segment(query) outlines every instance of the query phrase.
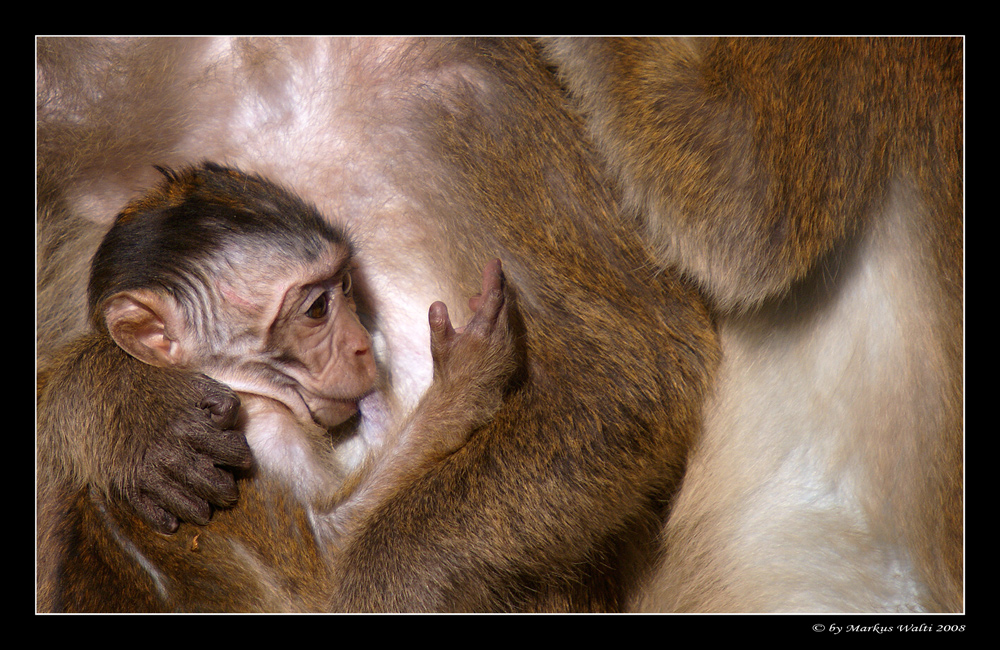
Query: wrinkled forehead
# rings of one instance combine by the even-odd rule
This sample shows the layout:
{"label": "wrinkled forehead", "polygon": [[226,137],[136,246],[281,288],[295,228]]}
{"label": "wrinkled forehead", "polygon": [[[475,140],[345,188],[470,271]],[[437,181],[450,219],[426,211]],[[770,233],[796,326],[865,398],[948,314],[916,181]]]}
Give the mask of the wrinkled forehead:
{"label": "wrinkled forehead", "polygon": [[321,240],[312,240],[300,243],[278,242],[266,239],[244,242],[225,251],[221,261],[228,267],[243,276],[266,275],[274,274],[279,276],[295,273],[307,273],[330,274],[349,264],[351,260],[351,252],[348,247],[333,241]]}
{"label": "wrinkled forehead", "polygon": [[284,246],[269,246],[265,241],[234,246],[214,261],[214,274],[216,286],[225,301],[245,312],[277,312],[290,294],[295,294],[304,287],[326,281],[344,271],[351,264],[351,253],[348,248],[335,242],[324,242],[320,245],[313,245],[307,250],[298,251]]}

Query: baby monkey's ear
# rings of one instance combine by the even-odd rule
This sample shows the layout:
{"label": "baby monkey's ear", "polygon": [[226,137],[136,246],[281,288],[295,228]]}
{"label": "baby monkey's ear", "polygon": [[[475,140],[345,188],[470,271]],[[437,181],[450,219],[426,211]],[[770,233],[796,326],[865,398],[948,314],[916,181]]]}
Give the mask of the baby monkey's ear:
{"label": "baby monkey's ear", "polygon": [[147,364],[159,367],[183,367],[191,354],[181,342],[187,340],[186,333],[187,325],[176,302],[171,298],[156,292],[141,289],[119,293],[109,299],[103,309],[106,325],[114,341],[126,352]]}

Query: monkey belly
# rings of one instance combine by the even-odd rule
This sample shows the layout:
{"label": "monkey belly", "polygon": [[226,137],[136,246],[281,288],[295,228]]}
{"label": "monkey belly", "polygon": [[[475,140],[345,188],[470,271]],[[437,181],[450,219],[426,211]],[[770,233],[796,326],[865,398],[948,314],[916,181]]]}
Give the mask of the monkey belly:
{"label": "monkey belly", "polygon": [[[940,414],[947,412],[947,380],[939,371],[948,354],[938,345],[932,299],[934,281],[920,266],[922,220],[928,217],[911,185],[897,180],[877,227],[857,238],[844,254],[828,261],[791,296],[752,315],[730,317],[720,326],[724,359],[716,389],[707,406],[704,438],[696,448],[665,534],[672,556],[666,560],[658,581],[639,601],[639,608],[657,611],[859,611],[908,612],[942,608],[917,565],[922,541],[913,532],[919,521],[907,518],[926,498],[918,469],[944,431]],[[889,498],[910,505],[901,513],[886,514],[884,504]],[[709,490],[715,498],[709,502],[698,497]],[[729,477],[722,486],[716,476]]]}

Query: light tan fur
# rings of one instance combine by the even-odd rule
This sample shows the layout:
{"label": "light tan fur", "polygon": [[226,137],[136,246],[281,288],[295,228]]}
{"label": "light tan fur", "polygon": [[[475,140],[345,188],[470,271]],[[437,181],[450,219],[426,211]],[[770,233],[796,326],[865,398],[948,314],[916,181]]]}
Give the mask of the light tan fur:
{"label": "light tan fur", "polygon": [[[960,39],[556,39],[537,45],[519,40],[313,39],[43,40],[39,42],[39,356],[82,328],[73,269],[92,252],[112,213],[151,182],[150,164],[178,165],[209,157],[261,173],[289,186],[353,232],[360,267],[356,275],[388,382],[381,398],[363,406],[359,434],[341,442],[342,457],[356,463],[381,443],[397,418],[413,409],[433,377],[424,322],[432,299],[460,306],[485,260],[500,255],[524,311],[528,372],[491,425],[456,458],[385,502],[336,564],[336,606],[351,609],[742,611],[960,611],[963,606],[963,250],[962,123],[963,44]],[[234,606],[253,608],[262,596],[250,595]]]}
{"label": "light tan fur", "polygon": [[616,172],[631,210],[648,228],[650,246],[660,260],[699,280],[717,307],[724,360],[706,412],[705,434],[697,447],[665,533],[664,563],[637,605],[649,611],[958,611],[962,605],[962,42],[957,39],[573,39],[550,43],[550,52],[587,117],[590,130]]}

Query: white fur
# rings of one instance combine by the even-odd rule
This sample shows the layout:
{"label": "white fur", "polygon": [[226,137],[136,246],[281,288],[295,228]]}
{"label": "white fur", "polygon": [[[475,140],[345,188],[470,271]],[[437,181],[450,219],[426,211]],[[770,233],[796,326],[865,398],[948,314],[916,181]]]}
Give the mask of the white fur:
{"label": "white fur", "polygon": [[[426,232],[412,213],[419,209],[406,200],[408,193],[397,186],[392,173],[399,160],[414,155],[403,130],[386,119],[413,84],[399,75],[400,65],[386,65],[407,42],[404,38],[358,42],[347,39],[262,39],[249,44],[234,38],[186,39],[183,50],[187,58],[177,64],[175,83],[183,89],[184,139],[173,148],[175,159],[151,161],[175,166],[206,160],[232,165],[289,186],[334,222],[346,227],[356,244],[357,275],[367,283],[375,307],[373,336],[380,342],[380,371],[390,379],[388,397],[367,400],[361,405],[363,420],[358,436],[342,444],[347,462],[358,463],[370,447],[380,444],[383,431],[416,404],[432,378],[427,311],[433,300],[445,300],[455,315],[462,315],[466,298],[441,290],[442,261],[426,251]],[[87,196],[71,196],[81,213],[97,221],[105,220],[157,177],[153,174],[89,184]],[[253,448],[274,466],[309,457],[299,445],[261,433]],[[269,63],[259,66],[253,48],[273,48],[263,56]],[[366,87],[366,94],[351,92]],[[260,431],[275,429],[267,424]]]}
{"label": "white fur", "polygon": [[[887,495],[897,504],[913,504],[917,497],[911,473],[922,437],[929,436],[940,397],[935,370],[941,356],[926,323],[920,261],[907,257],[920,248],[919,212],[901,183],[877,228],[867,233],[829,281],[828,296],[817,304],[799,303],[799,296],[754,315],[727,318],[721,325],[725,360],[707,415],[704,437],[696,451],[667,529],[668,562],[640,605],[653,610],[841,610],[850,611],[905,610],[917,607],[921,592],[904,545],[906,516],[882,513]],[[425,230],[392,170],[414,162],[404,132],[390,121],[395,101],[422,83],[447,83],[449,76],[469,76],[461,69],[438,70],[439,78],[407,80],[390,61],[406,41],[291,40],[273,45],[280,64],[258,67],[252,51],[236,40],[186,40],[173,80],[181,92],[185,139],[171,145],[174,159],[137,162],[133,174],[80,179],[78,194],[71,187],[66,198],[83,216],[105,224],[126,201],[157,179],[148,164],[181,165],[205,159],[231,164],[289,185],[335,222],[347,225],[358,244],[359,273],[374,295],[381,368],[388,373],[390,394],[365,400],[360,436],[345,444],[343,457],[356,464],[390,424],[418,401],[431,379],[426,310],[433,300],[445,300],[459,321],[465,298],[441,291],[442,263],[432,255]],[[255,453],[271,466],[303,468],[293,479],[315,480],[308,454],[299,442],[281,437],[281,422],[263,423],[261,434],[250,436]],[[343,91],[364,86],[366,95],[350,95]],[[251,47],[270,47],[265,39]]]}
{"label": "white fur", "polygon": [[895,508],[913,506],[920,439],[932,430],[940,387],[934,367],[941,351],[933,344],[920,269],[920,211],[903,183],[897,183],[883,218],[843,260],[822,270],[818,300],[811,302],[803,294],[755,315],[727,318],[721,325],[724,365],[708,410],[704,437],[696,451],[667,529],[668,558],[657,581],[638,605],[646,610],[739,611],[911,611],[919,608],[922,587],[908,556],[903,515],[884,512],[891,498]]}

